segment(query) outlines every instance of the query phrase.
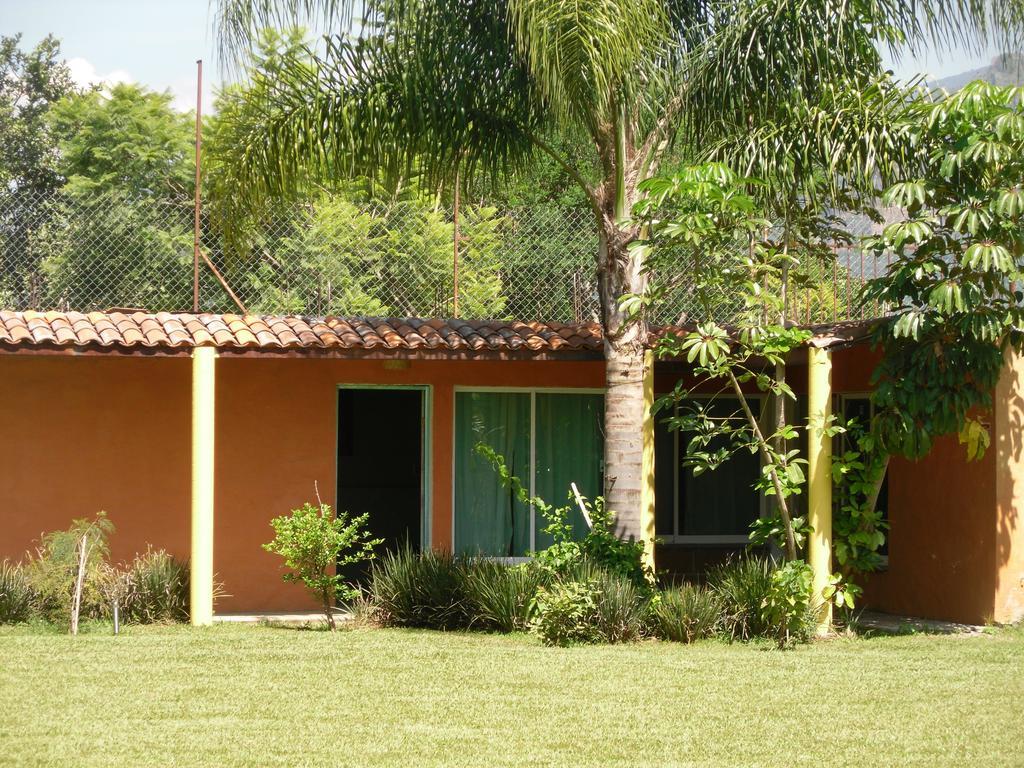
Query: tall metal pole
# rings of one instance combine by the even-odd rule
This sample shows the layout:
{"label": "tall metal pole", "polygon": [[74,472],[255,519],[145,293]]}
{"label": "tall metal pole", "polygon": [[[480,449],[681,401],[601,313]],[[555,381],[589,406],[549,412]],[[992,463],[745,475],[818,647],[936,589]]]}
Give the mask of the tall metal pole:
{"label": "tall metal pole", "polygon": [[456,170],[454,199],[453,222],[453,244],[453,317],[459,318],[459,242],[460,238],[459,223],[460,192],[459,177],[458,170]]}
{"label": "tall metal pole", "polygon": [[200,251],[201,179],[201,126],[202,94],[202,59],[197,62],[197,88],[195,134],[195,145],[194,238],[193,281],[193,313],[199,313],[199,285]]}

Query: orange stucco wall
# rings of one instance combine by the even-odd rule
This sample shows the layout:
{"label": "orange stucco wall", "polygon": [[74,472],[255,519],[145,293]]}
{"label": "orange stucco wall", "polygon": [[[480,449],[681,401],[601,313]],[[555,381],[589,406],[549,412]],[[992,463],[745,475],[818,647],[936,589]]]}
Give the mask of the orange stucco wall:
{"label": "orange stucco wall", "polygon": [[993,599],[996,575],[995,549],[996,527],[995,451],[990,450],[980,461],[967,462],[964,449],[954,436],[936,440],[930,455],[916,463],[900,458],[892,458],[889,469],[889,563],[887,569],[875,575],[870,582],[866,600],[872,608],[892,613],[982,624],[993,619]]}
{"label": "orange stucco wall", "polygon": [[451,547],[452,531],[452,461],[454,386],[527,387],[600,387],[603,383],[603,365],[597,362],[482,361],[410,361],[407,368],[389,369],[382,360],[234,359],[223,357],[217,361],[218,407],[215,566],[234,597],[221,601],[220,610],[268,610],[294,608],[301,595],[278,579],[279,558],[261,551],[272,517],[313,498],[315,481],[325,502],[335,503],[336,392],[337,384],[428,384],[431,389],[431,540],[435,547]]}
{"label": "orange stucco wall", "polygon": [[[995,594],[1001,566],[997,552],[999,533],[996,468],[1006,463],[995,448],[1000,427],[989,415],[994,446],[981,460],[970,462],[955,435],[937,439],[929,456],[917,461],[894,457],[889,465],[889,567],[869,579],[866,601],[871,608],[892,613],[977,623],[1001,619],[995,608]],[[871,375],[879,355],[865,344],[833,353],[833,387],[836,394],[871,392]]]}
{"label": "orange stucco wall", "polygon": [[[313,498],[315,482],[325,503],[335,503],[336,393],[338,384],[417,384],[431,387],[431,535],[434,546],[450,547],[452,502],[452,439],[454,386],[531,387],[602,387],[604,365],[599,361],[413,360],[398,368],[383,361],[312,358],[233,358],[228,355],[217,358],[217,400],[214,568],[227,594],[215,606],[219,612],[299,609],[316,606],[300,587],[281,583],[280,559],[259,546],[269,539],[269,519]],[[190,358],[0,356],[0,377],[7,395],[0,402],[5,461],[0,462],[0,514],[3,522],[0,557],[20,557],[41,532],[67,526],[70,520],[105,508],[117,527],[112,549],[115,559],[127,558],[151,544],[187,558],[189,549]]]}
{"label": "orange stucco wall", "polygon": [[[0,355],[0,437],[5,455],[0,468],[0,557],[20,558],[41,532],[67,526],[71,519],[106,510],[118,529],[112,542],[114,559],[127,559],[150,544],[184,558],[189,555],[190,358]],[[537,387],[602,387],[604,365],[599,361],[501,361],[413,360],[395,367],[382,361],[311,358],[239,358],[228,355],[217,359],[215,569],[229,596],[218,601],[217,611],[287,610],[314,606],[301,588],[280,582],[280,559],[262,551],[271,518],[313,498],[315,482],[325,502],[335,501],[336,391],[338,384],[416,384],[430,387],[431,541],[437,547],[451,546],[453,393],[455,386]],[[1024,614],[1024,446],[1024,365],[1015,360],[996,393],[992,448],[980,462],[968,463],[954,437],[939,441],[931,455],[920,462],[893,460],[890,470],[890,565],[869,584],[868,601],[872,607],[895,612],[968,621],[1009,621]],[[833,377],[835,392],[865,392],[874,358],[869,349],[863,347],[835,352]],[[803,391],[807,369],[794,364],[790,377],[795,389]],[[658,373],[659,389],[670,387],[671,374]]]}
{"label": "orange stucco wall", "polygon": [[92,516],[104,509],[117,528],[111,547],[114,559],[127,559],[149,544],[167,549],[179,557],[188,557],[190,542],[189,520],[191,367],[188,359],[150,358],[0,356],[0,444],[4,453],[0,466],[0,557],[21,558],[42,532],[66,527],[72,519]]}

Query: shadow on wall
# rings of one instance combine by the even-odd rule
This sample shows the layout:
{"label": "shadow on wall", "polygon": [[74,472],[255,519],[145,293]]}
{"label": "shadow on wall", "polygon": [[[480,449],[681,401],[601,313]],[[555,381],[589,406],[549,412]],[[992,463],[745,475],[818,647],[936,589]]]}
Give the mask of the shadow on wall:
{"label": "shadow on wall", "polygon": [[997,484],[996,527],[995,553],[997,574],[994,619],[998,622],[1013,622],[1024,618],[1024,536],[1019,529],[1021,511],[1024,507],[1024,358],[1012,353],[1008,357],[1007,368],[997,387],[995,397],[996,416],[994,420]]}

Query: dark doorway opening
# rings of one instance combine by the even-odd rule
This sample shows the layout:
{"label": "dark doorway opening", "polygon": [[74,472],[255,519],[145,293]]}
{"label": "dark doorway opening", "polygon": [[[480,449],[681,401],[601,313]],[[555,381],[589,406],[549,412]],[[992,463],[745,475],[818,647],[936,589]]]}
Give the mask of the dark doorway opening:
{"label": "dark doorway opening", "polygon": [[[416,551],[420,550],[423,502],[423,391],[418,389],[344,388],[338,391],[338,423],[337,508],[353,515],[368,514],[368,526],[374,537],[385,540],[377,549],[378,554],[409,542]],[[369,571],[368,565],[356,567],[350,566],[341,571],[348,581],[364,581]]]}

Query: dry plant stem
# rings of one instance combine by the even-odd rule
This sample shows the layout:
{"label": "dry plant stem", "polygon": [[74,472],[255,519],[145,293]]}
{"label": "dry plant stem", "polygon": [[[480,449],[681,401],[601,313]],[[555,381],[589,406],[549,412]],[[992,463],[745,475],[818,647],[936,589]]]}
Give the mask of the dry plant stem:
{"label": "dry plant stem", "polygon": [[329,628],[332,632],[336,630],[336,625],[331,602],[331,596],[330,591],[325,591],[323,595],[324,607],[325,614]]}
{"label": "dry plant stem", "polygon": [[780,515],[784,525],[787,560],[795,560],[797,555],[791,519],[778,475],[768,450],[767,442],[760,429],[756,418],[752,412],[738,381],[732,371],[728,371],[729,380],[738,398],[757,441],[762,456],[769,468],[769,472],[778,501]]}
{"label": "dry plant stem", "polygon": [[[788,221],[784,230],[783,252],[783,261],[780,279],[780,296],[781,304],[779,316],[779,326],[785,328],[787,324],[788,306],[788,282],[790,266],[788,258],[789,234]],[[776,441],[776,450],[780,457],[781,466],[786,467],[786,440],[781,434],[786,424],[786,413],[784,396],[776,394],[774,398],[775,420],[775,430],[779,436]],[[786,365],[784,359],[775,365],[775,378],[777,384],[784,385],[786,380]]]}
{"label": "dry plant stem", "polygon": [[71,622],[71,635],[78,635],[80,610],[87,555],[88,539],[88,534],[84,534],[79,545],[79,562],[72,605]]}

